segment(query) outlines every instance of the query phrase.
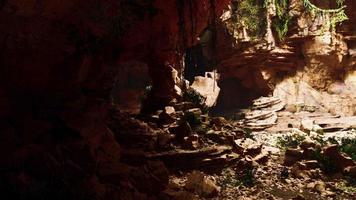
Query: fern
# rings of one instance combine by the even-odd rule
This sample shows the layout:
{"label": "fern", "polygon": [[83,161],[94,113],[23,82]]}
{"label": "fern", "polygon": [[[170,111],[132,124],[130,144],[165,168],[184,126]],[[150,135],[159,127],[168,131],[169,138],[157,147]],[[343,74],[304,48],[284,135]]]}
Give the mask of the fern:
{"label": "fern", "polygon": [[288,8],[289,4],[289,0],[275,0],[275,5],[276,9],[277,19],[273,20],[273,25],[278,35],[278,38],[283,41],[288,31],[288,28],[291,17],[288,12],[289,10]]}

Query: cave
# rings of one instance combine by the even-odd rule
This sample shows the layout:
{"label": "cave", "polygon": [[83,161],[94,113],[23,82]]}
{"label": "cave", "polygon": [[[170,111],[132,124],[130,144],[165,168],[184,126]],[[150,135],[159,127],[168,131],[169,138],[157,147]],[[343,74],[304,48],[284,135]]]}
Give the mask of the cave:
{"label": "cave", "polygon": [[114,200],[269,199],[354,199],[356,194],[356,31],[355,1],[350,0],[82,0],[5,0],[0,2],[0,193],[2,199],[17,200],[47,199],[90,200]]}

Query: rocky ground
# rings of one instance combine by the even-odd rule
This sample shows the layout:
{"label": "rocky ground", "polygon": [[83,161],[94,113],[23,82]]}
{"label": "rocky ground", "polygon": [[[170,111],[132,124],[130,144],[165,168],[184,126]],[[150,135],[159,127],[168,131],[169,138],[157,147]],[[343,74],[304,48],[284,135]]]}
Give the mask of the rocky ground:
{"label": "rocky ground", "polygon": [[114,106],[101,101],[73,104],[69,112],[58,113],[52,116],[39,113],[35,116],[25,116],[20,130],[9,121],[1,136],[1,156],[0,193],[18,199],[164,199],[188,200],[193,199],[355,199],[356,191],[355,179],[356,175],[356,133],[354,116],[348,118],[321,113],[306,107],[287,108],[278,98],[263,98],[256,100],[251,108],[241,113],[233,120],[209,116],[200,96],[191,92],[157,112],[148,114],[132,115],[122,112]]}
{"label": "rocky ground", "polygon": [[[222,117],[210,117],[202,112],[202,108],[188,102],[175,103],[152,115],[141,117],[150,127],[159,132],[154,144],[148,147],[149,151],[144,153],[147,159],[163,161],[170,171],[169,183],[167,187],[159,196],[163,199],[352,199],[356,198],[355,172],[356,168],[355,160],[356,156],[356,121],[354,117],[347,117],[333,116],[327,113],[319,113],[307,106],[290,108],[285,106],[278,98],[269,98],[265,97],[256,100],[251,108],[239,114],[241,120],[227,120]],[[131,153],[130,159],[138,156]]]}

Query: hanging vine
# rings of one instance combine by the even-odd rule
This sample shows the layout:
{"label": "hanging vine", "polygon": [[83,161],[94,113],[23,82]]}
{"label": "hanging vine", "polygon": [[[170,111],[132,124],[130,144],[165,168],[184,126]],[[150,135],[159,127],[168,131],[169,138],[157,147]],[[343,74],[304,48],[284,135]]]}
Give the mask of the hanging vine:
{"label": "hanging vine", "polygon": [[319,16],[321,16],[323,18],[327,15],[329,15],[329,20],[323,27],[324,30],[330,30],[335,31],[337,25],[342,22],[349,19],[345,13],[345,9],[346,7],[344,4],[344,0],[336,0],[337,5],[340,6],[339,8],[335,9],[323,9],[319,8],[313,4],[308,0],[303,0],[305,8],[314,15]]}
{"label": "hanging vine", "polygon": [[241,0],[239,4],[236,13],[237,11],[238,20],[240,24],[240,26],[242,26],[246,27],[251,37],[256,38],[260,37],[264,34],[265,30],[264,27],[266,27],[266,21],[263,17],[265,13],[265,7],[264,9],[265,1],[263,0]]}
{"label": "hanging vine", "polygon": [[[348,18],[344,11],[346,6],[344,6],[344,0],[335,0],[339,8],[335,9],[322,9],[316,6],[309,1],[311,0],[303,0],[303,4],[306,9],[310,14],[316,18],[317,16],[323,18],[321,19],[326,19],[326,14],[330,18],[323,24],[322,31],[327,31],[331,29],[331,31],[335,31],[337,25],[342,22],[348,19]],[[284,40],[285,37],[288,31],[288,27],[290,22],[292,18],[289,14],[289,0],[274,0],[276,11],[277,19],[274,19],[273,24],[274,27],[280,40]]]}
{"label": "hanging vine", "polygon": [[288,29],[289,23],[292,17],[289,14],[289,0],[275,0],[274,3],[275,3],[277,19],[273,20],[273,25],[277,33],[278,37],[280,40],[284,40],[285,37],[288,31]]}

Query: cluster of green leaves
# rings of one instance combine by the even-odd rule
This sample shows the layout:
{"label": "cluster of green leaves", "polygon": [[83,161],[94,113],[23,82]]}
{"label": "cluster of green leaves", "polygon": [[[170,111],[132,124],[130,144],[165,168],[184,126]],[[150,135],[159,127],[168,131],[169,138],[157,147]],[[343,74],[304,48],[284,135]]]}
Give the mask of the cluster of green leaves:
{"label": "cluster of green leaves", "polygon": [[247,30],[252,37],[259,37],[263,35],[265,31],[264,27],[266,27],[266,21],[264,15],[265,11],[264,6],[265,1],[263,0],[241,0],[238,8],[237,9],[237,13],[239,17],[238,20],[239,22],[243,22],[245,27],[247,27]]}
{"label": "cluster of green leaves", "polygon": [[242,131],[244,131],[244,134],[245,138],[250,138],[248,139],[256,140],[253,135],[252,132],[252,130],[247,128],[246,128]]}
{"label": "cluster of green leaves", "polygon": [[292,148],[297,148],[305,139],[305,137],[301,135],[285,135],[277,138],[277,146],[281,148],[281,149]]}
{"label": "cluster of green leaves", "polygon": [[278,35],[278,38],[283,41],[288,31],[288,27],[291,19],[292,18],[289,14],[289,0],[274,0],[275,2],[276,12],[277,16],[278,17],[273,20],[273,26],[275,29]]}
{"label": "cluster of green leaves", "polygon": [[207,113],[209,110],[205,103],[206,100],[207,99],[195,90],[191,88],[188,88],[183,94],[183,100],[188,102],[192,102],[193,104],[197,106],[201,109],[203,113]]}
{"label": "cluster of green leaves", "polygon": [[313,154],[313,159],[317,160],[320,166],[321,170],[322,170],[326,173],[333,173],[337,171],[337,167],[336,167],[335,163],[332,162],[330,158],[323,155],[322,156],[321,149],[316,149]]}
{"label": "cluster of green leaves", "polygon": [[351,157],[352,159],[356,161],[356,138],[344,138],[339,142],[332,138],[329,138],[329,142],[335,144],[337,144],[339,146],[339,150],[344,153]]}
{"label": "cluster of green leaves", "polygon": [[336,4],[340,7],[336,9],[323,9],[319,8],[310,2],[310,0],[303,0],[305,8],[315,15],[322,15],[320,16],[328,15],[331,17],[330,18],[328,22],[324,24],[324,28],[323,26],[324,31],[327,30],[332,29],[330,30],[335,30],[336,26],[337,25],[346,20],[348,20],[348,18],[345,12],[344,0],[336,0]]}
{"label": "cluster of green leaves", "polygon": [[256,180],[255,175],[255,170],[252,168],[248,168],[244,170],[239,172],[236,172],[231,169],[224,169],[222,172],[223,179],[222,180],[220,183],[220,186],[221,184],[223,190],[229,187],[242,187],[240,186],[247,187],[251,187],[255,184]]}
{"label": "cluster of green leaves", "polygon": [[186,112],[182,119],[184,121],[185,121],[189,123],[191,127],[195,128],[200,125],[202,124],[200,117],[201,116],[198,116],[193,113],[188,112],[187,114]]}

